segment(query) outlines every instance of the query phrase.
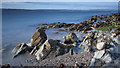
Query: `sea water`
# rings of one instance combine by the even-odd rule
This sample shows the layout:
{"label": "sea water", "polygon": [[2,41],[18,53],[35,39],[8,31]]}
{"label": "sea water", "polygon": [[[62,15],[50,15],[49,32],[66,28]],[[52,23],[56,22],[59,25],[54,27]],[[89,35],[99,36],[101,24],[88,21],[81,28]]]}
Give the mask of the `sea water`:
{"label": "sea water", "polygon": [[[68,2],[64,3],[62,2],[58,3],[60,2],[55,3],[57,2],[51,3],[53,2],[47,3],[49,2],[43,3],[31,3],[27,2],[29,3],[3,3],[2,11],[2,44],[3,48],[7,48],[8,49],[4,52],[3,53],[3,63],[9,63],[11,60],[11,51],[13,48],[14,47],[20,43],[24,43],[22,42],[29,43],[31,38],[31,37],[36,30],[37,29],[35,28],[39,26],[32,26],[32,25],[41,24],[45,24],[61,22],[68,23],[80,23],[80,22],[88,20],[91,16],[98,15],[106,15],[114,13],[118,13],[117,12],[118,7],[116,2],[96,2],[92,3],[94,2]],[[58,40],[62,38],[62,36],[67,35],[68,32],[59,32],[59,33],[55,35],[54,32],[59,30],[57,29],[48,29],[46,31],[48,38],[54,39],[58,39]]]}

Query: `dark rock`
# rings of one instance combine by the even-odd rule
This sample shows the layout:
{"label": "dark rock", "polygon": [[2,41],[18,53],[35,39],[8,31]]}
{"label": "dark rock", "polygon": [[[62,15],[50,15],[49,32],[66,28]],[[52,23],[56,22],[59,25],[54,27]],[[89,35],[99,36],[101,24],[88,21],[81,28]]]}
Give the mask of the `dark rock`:
{"label": "dark rock", "polygon": [[102,18],[107,18],[107,15],[101,15]]}
{"label": "dark rock", "polygon": [[[88,21],[91,25],[92,24],[98,20],[95,18],[90,18]],[[91,22],[92,23],[90,23],[90,22]]]}
{"label": "dark rock", "polygon": [[[40,29],[48,29],[48,27],[47,26],[43,26]],[[38,29],[39,29],[39,28]]]}
{"label": "dark rock", "polygon": [[6,64],[1,67],[2,68],[10,68],[10,64]]}
{"label": "dark rock", "polygon": [[63,43],[70,44],[71,44],[75,42],[79,42],[79,40],[74,32],[70,32],[66,37],[65,35],[65,42]]}
{"label": "dark rock", "polygon": [[103,19],[99,16],[98,15],[97,20],[101,21]]}
{"label": "dark rock", "polygon": [[54,34],[58,34],[60,32],[54,32]]}
{"label": "dark rock", "polygon": [[47,40],[47,36],[45,32],[45,30],[41,29],[39,29],[33,34],[32,39],[31,46],[40,46]]}
{"label": "dark rock", "polygon": [[59,31],[66,31],[63,29],[59,29]]}
{"label": "dark rock", "polygon": [[85,27],[84,27],[82,31],[88,31],[93,29],[88,26],[87,26]]}
{"label": "dark rock", "polygon": [[60,63],[62,64],[59,64],[59,68],[65,68],[65,64],[64,63]]}
{"label": "dark rock", "polygon": [[32,37],[31,46],[34,47],[32,51],[31,50],[30,54],[34,55],[40,47],[47,39],[47,35],[45,34],[45,30],[41,29],[38,29],[33,35]]}
{"label": "dark rock", "polygon": [[49,25],[47,24],[37,24],[40,25]]}
{"label": "dark rock", "polygon": [[96,28],[103,27],[104,22],[103,24],[103,22],[98,22],[92,25],[94,26],[92,27]]}

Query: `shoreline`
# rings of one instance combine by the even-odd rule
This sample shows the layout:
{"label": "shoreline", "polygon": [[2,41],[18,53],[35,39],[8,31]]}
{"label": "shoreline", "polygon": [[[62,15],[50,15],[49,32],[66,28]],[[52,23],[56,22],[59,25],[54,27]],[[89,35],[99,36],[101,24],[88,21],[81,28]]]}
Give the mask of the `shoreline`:
{"label": "shoreline", "polygon": [[[92,24],[93,27],[93,24],[95,24],[95,23],[92,23],[96,21],[93,21],[93,20],[96,20],[96,19],[93,19],[92,18],[87,21],[92,22],[88,24],[88,23],[86,23],[86,21],[77,24],[71,24],[70,23],[68,24],[68,23],[58,23],[58,24],[52,23],[52,24],[46,24],[47,26],[44,27],[44,26],[37,29],[45,29],[46,31],[50,31],[48,29],[52,29],[53,28],[54,29],[54,28],[57,28],[58,30],[54,32],[55,33],[55,32],[59,32],[56,35],[58,35],[59,36],[60,33],[62,34],[62,32],[64,33],[64,32],[66,32],[67,30],[65,30],[65,29],[69,29],[69,31],[67,32],[66,35],[64,34],[64,36],[67,36],[68,33],[72,31],[78,31],[77,38],[79,34],[79,31],[84,31],[82,32],[83,34],[87,32],[87,35],[91,32],[91,28],[90,31],[88,32],[89,29],[87,29],[91,27],[91,25],[89,27],[86,27],[87,25]],[[98,24],[96,24],[96,28],[101,28],[102,26],[104,27],[105,26],[105,27],[108,27],[109,26],[108,24],[104,24],[102,23],[103,25],[99,25],[99,23],[97,22]],[[100,33],[102,32],[105,33],[105,32],[108,32],[106,34],[108,33],[109,34],[109,32],[111,32],[111,30],[112,28],[110,28],[110,31],[105,31],[105,32],[104,31],[101,31],[101,32],[97,32]],[[81,30],[82,28],[79,27],[79,26],[76,25],[79,25],[84,28],[85,27],[85,29]],[[113,28],[119,28],[120,27],[120,25],[118,25],[118,27],[113,27]],[[65,29],[62,30],[59,30],[60,29],[65,27]],[[37,63],[40,63],[35,61],[35,64],[37,65]],[[58,38],[54,40],[61,40],[61,39],[58,39]],[[117,36],[119,35],[119,29],[118,29],[118,35]],[[99,16],[96,16],[97,18],[99,18]],[[74,65],[75,61],[73,62],[73,65]],[[46,33],[48,36],[49,32],[48,33]],[[56,65],[59,65],[61,62]],[[53,34],[52,32],[50,35]],[[65,41],[62,39],[62,41]],[[26,66],[26,65],[23,65],[23,66]],[[42,26],[43,24],[41,24]],[[74,25],[75,27],[73,27]],[[66,28],[67,26],[68,28]],[[80,28],[78,29],[78,27]],[[82,41],[81,39],[80,41]],[[78,54],[77,56],[79,56]],[[30,58],[29,60],[31,60]],[[25,63],[25,61],[23,63]],[[119,24],[120,24],[120,21]],[[70,29],[73,29],[73,30]],[[97,26],[99,26],[97,27]],[[101,30],[103,30],[101,29]],[[93,32],[95,32],[93,31]],[[54,37],[54,35],[53,36]],[[80,43],[82,43],[80,42]],[[63,56],[61,55],[61,56]],[[18,58],[16,57],[16,58]],[[89,59],[89,60],[91,60]],[[20,65],[18,64],[18,65]],[[30,65],[28,64],[28,65]],[[113,14],[114,15],[114,14]],[[103,16],[104,16],[104,15]],[[108,15],[109,16],[109,15]],[[101,18],[101,17],[100,17]],[[98,19],[97,20],[98,20]],[[93,21],[93,22],[92,21]],[[113,26],[113,25],[112,25]],[[72,26],[72,27],[71,26]],[[76,26],[77,26],[77,27]],[[95,27],[95,26],[94,26]],[[77,29],[77,30],[76,29]],[[96,31],[96,30],[95,30]],[[63,36],[63,35],[62,35]],[[81,35],[80,35],[81,36]],[[86,36],[85,36],[86,37]],[[49,39],[49,38],[48,38]],[[79,38],[80,39],[80,38]],[[84,39],[84,38],[83,38]],[[63,42],[62,42],[63,43]],[[68,53],[67,53],[68,54]],[[70,55],[71,56],[71,55]],[[59,56],[58,56],[59,57]],[[62,58],[61,58],[62,59]],[[34,59],[35,60],[35,59]],[[14,60],[15,61],[15,60]],[[19,60],[18,61],[19,61]],[[47,61],[47,60],[46,61]],[[21,62],[21,61],[20,61]],[[90,62],[90,61],[89,61]],[[80,63],[79,63],[80,64]],[[41,65],[42,65],[42,64]],[[68,65],[69,65],[69,64]]]}

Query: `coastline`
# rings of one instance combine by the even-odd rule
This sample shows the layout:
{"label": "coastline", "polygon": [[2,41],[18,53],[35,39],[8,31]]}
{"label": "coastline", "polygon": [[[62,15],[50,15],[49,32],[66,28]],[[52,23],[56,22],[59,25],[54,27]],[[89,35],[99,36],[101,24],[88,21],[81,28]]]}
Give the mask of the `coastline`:
{"label": "coastline", "polygon": [[[59,31],[60,28],[62,29],[62,27],[59,28],[59,25],[58,27],[57,30],[54,30],[54,27],[53,26],[55,26],[55,25],[53,25],[51,27],[46,29],[46,26],[45,29],[46,29],[46,34],[47,34],[48,39],[62,40],[61,41],[64,41],[64,39],[62,38],[63,36],[67,36],[67,34],[69,33],[69,31],[67,32],[64,30],[64,28],[63,28],[63,31]],[[82,40],[80,37],[82,35],[80,32],[75,32],[78,38]],[[34,62],[35,61],[35,64],[34,65],[38,66],[39,62],[36,62],[35,59],[32,62]],[[73,24],[73,25],[77,25],[82,23],[78,23],[78,24]],[[85,29],[85,34],[87,32],[87,29]],[[56,35],[55,32],[59,32]],[[89,32],[91,32],[90,30],[87,34],[89,34]],[[54,37],[55,35],[59,37]],[[61,62],[57,64],[58,66]],[[22,66],[27,66],[27,64]],[[42,28],[40,27],[39,28],[44,29],[43,27]],[[105,33],[102,30],[101,32]],[[20,65],[20,64],[17,64],[17,66]],[[19,62],[21,62],[20,60],[18,60]],[[23,62],[21,64],[23,63],[24,64],[24,62],[26,62],[26,61]],[[43,61],[43,62],[46,62],[47,60],[46,61]],[[66,23],[63,23],[63,24],[66,24]],[[82,26],[85,26],[85,25],[82,25]],[[54,31],[54,32],[51,32],[51,31]],[[111,31],[108,31],[108,33]],[[84,32],[83,32],[83,35],[84,35]],[[28,59],[31,60],[31,59],[27,58]],[[15,60],[11,62],[14,62]],[[41,65],[42,65],[42,62],[41,62]],[[49,24],[47,24],[49,26]],[[52,37],[51,35],[53,35]],[[79,56],[79,54],[77,56]],[[75,61],[73,63],[75,63]],[[15,65],[13,64],[13,66]],[[99,27],[100,27],[100,24]],[[51,30],[51,31],[48,30]],[[61,59],[64,57],[61,58]],[[107,26],[105,25],[105,26]],[[87,62],[85,61],[85,62]],[[30,65],[28,64],[28,65]],[[68,64],[68,65],[70,65]],[[92,20],[91,20],[92,21]],[[53,24],[53,23],[52,24]],[[84,23],[83,23],[84,24]],[[41,24],[42,25],[42,24]],[[104,26],[104,25],[103,26]],[[63,26],[64,27],[64,26]],[[73,27],[74,28],[74,27]],[[97,28],[98,28],[98,27]],[[107,31],[106,31],[107,32]],[[65,56],[64,56],[65,57]],[[90,59],[89,60],[90,60]],[[17,62],[17,61],[16,61]],[[80,61],[79,61],[80,62]],[[90,61],[89,61],[90,62]],[[12,64],[12,63],[11,64]],[[38,64],[37,63],[38,63]],[[50,64],[51,65],[51,64]],[[56,65],[55,66],[56,66]]]}

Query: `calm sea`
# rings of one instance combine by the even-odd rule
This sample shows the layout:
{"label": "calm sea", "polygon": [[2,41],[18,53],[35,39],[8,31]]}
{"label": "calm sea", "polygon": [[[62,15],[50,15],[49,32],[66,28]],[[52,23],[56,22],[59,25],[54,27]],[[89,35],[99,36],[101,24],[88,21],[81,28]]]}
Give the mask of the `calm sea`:
{"label": "calm sea", "polygon": [[[83,21],[88,20],[91,16],[96,15],[102,15],[100,14],[107,15],[113,13],[117,13],[118,6],[116,5],[119,3],[113,2],[93,2],[85,2],[87,3],[81,2],[68,2],[64,3],[60,2],[56,3],[57,2],[51,3],[45,2],[47,3],[3,3],[2,10],[3,8],[2,19],[2,40],[3,48],[7,48],[9,49],[10,47],[18,45],[19,43],[26,42],[26,43],[30,41],[32,34],[36,31],[36,27],[38,26],[30,26],[33,25],[44,23],[53,23],[57,22],[74,23],[79,23]],[[8,61],[9,57],[5,57],[6,55],[11,56],[8,54],[9,52],[5,52],[7,53],[3,53],[4,57],[6,58],[8,58],[3,60],[5,60],[4,63],[10,62]],[[51,34],[51,31],[49,31],[48,34]]]}

